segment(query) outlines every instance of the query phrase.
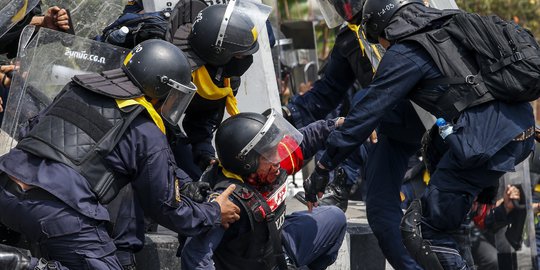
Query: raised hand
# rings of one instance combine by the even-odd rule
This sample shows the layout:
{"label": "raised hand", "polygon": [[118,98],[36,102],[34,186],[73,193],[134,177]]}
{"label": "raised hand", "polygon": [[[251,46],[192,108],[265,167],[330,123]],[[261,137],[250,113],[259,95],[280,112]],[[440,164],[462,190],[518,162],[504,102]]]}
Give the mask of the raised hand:
{"label": "raised hand", "polygon": [[220,205],[221,213],[221,220],[222,226],[226,229],[233,223],[239,219],[240,208],[233,203],[229,200],[229,196],[232,194],[236,187],[233,183],[222,193],[214,200]]}

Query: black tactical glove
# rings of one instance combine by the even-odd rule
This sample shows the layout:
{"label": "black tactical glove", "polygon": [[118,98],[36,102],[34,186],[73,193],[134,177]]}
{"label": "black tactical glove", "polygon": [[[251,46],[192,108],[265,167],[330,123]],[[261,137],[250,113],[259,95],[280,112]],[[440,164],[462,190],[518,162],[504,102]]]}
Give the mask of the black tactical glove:
{"label": "black tactical glove", "polygon": [[209,182],[197,181],[195,182],[190,182],[184,183],[180,188],[180,194],[189,198],[198,203],[200,203],[204,202],[211,189]]}
{"label": "black tactical glove", "polygon": [[205,171],[208,167],[209,166],[217,162],[217,158],[211,155],[202,155],[199,159],[199,160],[198,164],[197,164],[202,171]]}
{"label": "black tactical glove", "polygon": [[324,193],[326,187],[329,181],[329,171],[318,166],[317,164],[314,171],[303,183],[303,185],[305,192],[305,197],[306,201],[314,203],[317,202],[317,193],[319,192]]}

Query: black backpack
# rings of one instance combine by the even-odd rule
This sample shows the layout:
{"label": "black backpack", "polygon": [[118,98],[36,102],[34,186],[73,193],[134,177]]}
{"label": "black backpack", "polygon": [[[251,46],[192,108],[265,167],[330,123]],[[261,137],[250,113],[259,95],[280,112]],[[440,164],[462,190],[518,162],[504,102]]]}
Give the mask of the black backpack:
{"label": "black backpack", "polygon": [[[142,14],[134,13],[126,13],[122,15],[114,22],[104,29],[102,35],[97,37],[97,40],[119,46],[132,49],[137,44],[148,39],[164,39],[168,25],[168,18],[164,12],[153,12],[151,13],[146,13]],[[128,27],[129,31],[124,41],[120,42],[110,37],[112,33],[124,26]]]}
{"label": "black backpack", "polygon": [[474,51],[476,60],[480,67],[480,71],[484,82],[491,93],[496,99],[511,102],[533,101],[540,97],[540,47],[531,32],[525,29],[511,21],[505,21],[495,15],[486,17],[470,13],[462,13],[453,17],[451,23],[446,27],[448,32],[468,49]]}
{"label": "black backpack", "polygon": [[[191,25],[199,11],[205,8],[206,4],[200,0],[181,0],[172,8],[167,10],[140,14],[127,12],[123,14],[115,21],[109,25],[102,31],[102,35],[96,37],[96,40],[131,49],[143,41],[150,39],[160,39],[169,41],[183,49],[185,49],[181,46],[187,46],[187,38],[191,30]],[[123,42],[116,42],[114,38],[110,38],[111,34],[124,26],[128,27],[129,32]]]}
{"label": "black backpack", "polygon": [[533,101],[540,97],[540,47],[531,32],[510,21],[505,21],[496,16],[481,16],[473,13],[459,12],[451,17],[439,28],[403,39],[419,42],[429,53],[445,77],[426,81],[422,83],[420,87],[445,84],[450,85],[449,95],[438,101],[441,108],[451,108],[460,113],[463,109],[495,99],[507,102],[520,102]]}

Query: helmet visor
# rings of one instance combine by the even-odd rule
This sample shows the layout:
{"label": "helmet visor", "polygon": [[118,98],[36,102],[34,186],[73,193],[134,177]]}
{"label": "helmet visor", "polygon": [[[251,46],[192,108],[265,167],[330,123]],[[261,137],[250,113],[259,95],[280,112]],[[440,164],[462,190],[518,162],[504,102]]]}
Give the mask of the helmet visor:
{"label": "helmet visor", "polygon": [[344,23],[344,19],[341,17],[332,4],[327,0],[317,0],[318,4],[319,4],[319,8],[325,20],[328,27],[330,28],[334,28]]}
{"label": "helmet visor", "polygon": [[291,154],[299,147],[303,139],[303,135],[278,113],[273,109],[267,117],[267,120],[261,129],[257,134],[240,152],[237,156],[241,159],[246,156],[252,151],[256,152],[268,161],[272,163],[278,163],[286,158],[290,158]]}
{"label": "helmet visor", "polygon": [[330,0],[330,1],[333,5],[337,13],[345,20],[349,22],[362,10],[363,5],[364,1],[362,0]]}
{"label": "helmet visor", "polygon": [[0,37],[10,30],[16,23],[20,21],[38,4],[40,0],[0,0]]}
{"label": "helmet visor", "polygon": [[221,22],[220,28],[216,39],[215,46],[221,47],[226,35],[234,35],[234,33],[245,33],[246,26],[250,27],[251,36],[247,37],[244,35],[236,37],[234,36],[229,36],[226,41],[236,43],[241,46],[249,46],[256,42],[259,35],[265,26],[265,24],[272,10],[270,6],[250,1],[251,0],[231,0],[228,4],[225,13]]}
{"label": "helmet visor", "polygon": [[162,81],[171,87],[171,91],[170,91],[161,108],[161,114],[164,119],[172,125],[177,125],[197,90],[196,86],[191,82],[187,86],[167,78],[162,78]]}

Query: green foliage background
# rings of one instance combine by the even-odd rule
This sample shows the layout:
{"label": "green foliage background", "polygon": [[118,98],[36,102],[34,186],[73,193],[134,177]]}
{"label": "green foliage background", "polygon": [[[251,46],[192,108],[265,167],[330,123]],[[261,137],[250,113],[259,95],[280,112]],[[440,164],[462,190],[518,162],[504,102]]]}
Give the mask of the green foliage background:
{"label": "green foliage background", "polygon": [[495,14],[507,20],[513,20],[534,32],[536,38],[540,40],[540,0],[456,0],[456,2],[461,9],[471,12],[475,12],[484,15]]}
{"label": "green foliage background", "polygon": [[[475,12],[484,15],[495,14],[506,20],[513,20],[532,31],[537,39],[540,40],[540,0],[456,0],[457,5],[462,9],[471,12]],[[278,16],[280,21],[293,20],[310,20],[315,22],[319,52],[319,58],[325,59],[333,45],[335,35],[334,31],[327,28],[323,19],[317,16],[313,6],[315,1],[301,0],[275,0],[278,6],[274,10],[279,12]]]}

